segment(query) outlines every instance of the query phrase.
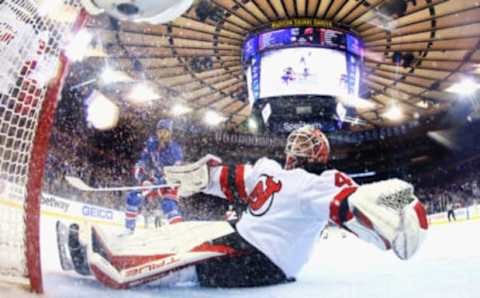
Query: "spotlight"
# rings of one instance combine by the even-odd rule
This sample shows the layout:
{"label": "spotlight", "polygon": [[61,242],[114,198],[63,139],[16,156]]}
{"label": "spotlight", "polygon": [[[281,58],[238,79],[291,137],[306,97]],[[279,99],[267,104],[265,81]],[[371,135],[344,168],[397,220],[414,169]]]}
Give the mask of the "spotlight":
{"label": "spotlight", "polygon": [[120,82],[125,82],[133,80],[125,73],[121,71],[113,70],[113,69],[109,67],[105,67],[101,75],[101,82],[104,84],[108,84]]}
{"label": "spotlight", "polygon": [[131,90],[127,97],[132,103],[139,104],[144,104],[149,103],[155,99],[159,99],[159,96],[154,90],[152,87],[145,83],[142,83],[135,85]]}
{"label": "spotlight", "polygon": [[340,120],[342,121],[344,120],[347,113],[347,111],[343,104],[339,102],[336,107],[336,112]]}
{"label": "spotlight", "polygon": [[93,127],[99,130],[108,130],[112,129],[117,126],[119,118],[119,107],[111,100],[95,89],[87,100],[87,121],[92,124]]}
{"label": "spotlight", "polygon": [[464,79],[464,80],[453,85],[446,89],[447,92],[457,93],[464,96],[473,94],[475,92],[479,89],[480,85],[473,80],[471,79]]}
{"label": "spotlight", "polygon": [[401,120],[403,117],[403,111],[396,105],[392,105],[384,114],[383,112],[383,117],[384,117],[390,120],[395,121]]}
{"label": "spotlight", "polygon": [[225,117],[221,115],[214,111],[210,110],[205,113],[204,120],[206,124],[212,126],[216,126],[225,121],[226,119]]}
{"label": "spotlight", "polygon": [[78,34],[74,35],[72,39],[65,52],[68,58],[72,61],[82,61],[87,51],[87,49],[91,42],[93,37],[87,30],[81,30]]}
{"label": "spotlight", "polygon": [[253,132],[257,131],[258,127],[258,125],[256,121],[254,119],[250,118],[248,121],[248,128]]}
{"label": "spotlight", "polygon": [[193,110],[191,108],[182,104],[177,104],[173,106],[171,110],[171,114],[175,116],[179,116],[190,112]]}

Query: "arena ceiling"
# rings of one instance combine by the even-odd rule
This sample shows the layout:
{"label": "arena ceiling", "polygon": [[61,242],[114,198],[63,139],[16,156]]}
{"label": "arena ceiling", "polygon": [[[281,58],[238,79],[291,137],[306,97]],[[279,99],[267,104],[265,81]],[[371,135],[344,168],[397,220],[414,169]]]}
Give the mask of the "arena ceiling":
{"label": "arena ceiling", "polygon": [[[183,15],[171,23],[159,25],[125,22],[116,23],[106,18],[94,18],[88,26],[95,31],[100,43],[91,58],[107,60],[109,64],[128,73],[136,81],[146,80],[154,84],[166,102],[182,101],[198,111],[213,109],[225,115],[229,126],[237,127],[249,117],[250,109],[247,99],[246,82],[241,63],[242,44],[248,33],[278,20],[297,18],[315,18],[327,20],[348,26],[362,38],[365,44],[365,83],[370,91],[366,96],[376,104],[375,108],[361,111],[360,117],[372,126],[385,126],[393,124],[382,115],[394,102],[406,112],[403,121],[441,112],[460,97],[454,92],[446,91],[449,87],[468,77],[478,78],[480,74],[480,6],[477,0],[268,0],[210,0],[207,11],[199,11],[198,7],[203,1],[198,1]],[[200,63],[206,57],[211,57],[206,66]]]}

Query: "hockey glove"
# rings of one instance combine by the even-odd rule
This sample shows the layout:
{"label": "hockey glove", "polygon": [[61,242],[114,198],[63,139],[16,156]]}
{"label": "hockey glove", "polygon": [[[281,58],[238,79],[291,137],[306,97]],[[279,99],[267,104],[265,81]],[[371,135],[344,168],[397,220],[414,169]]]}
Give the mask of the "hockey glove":
{"label": "hockey glove", "polygon": [[392,179],[364,185],[352,190],[351,196],[337,197],[332,201],[330,208],[330,216],[333,221],[355,234],[360,238],[375,245],[381,249],[386,250],[393,249],[396,255],[401,259],[408,259],[414,255],[424,240],[428,226],[426,213],[422,205],[414,195],[412,185],[399,179]]}

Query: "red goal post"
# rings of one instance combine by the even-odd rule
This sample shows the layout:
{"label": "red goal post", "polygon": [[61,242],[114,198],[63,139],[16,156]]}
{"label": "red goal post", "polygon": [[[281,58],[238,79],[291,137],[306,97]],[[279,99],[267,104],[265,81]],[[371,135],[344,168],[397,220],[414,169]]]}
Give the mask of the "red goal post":
{"label": "red goal post", "polygon": [[64,79],[68,71],[70,63],[64,51],[85,22],[87,17],[78,0],[0,0],[0,282],[24,286],[40,294],[43,290],[41,269],[39,236],[40,222],[40,196],[49,139],[57,101],[61,93]]}

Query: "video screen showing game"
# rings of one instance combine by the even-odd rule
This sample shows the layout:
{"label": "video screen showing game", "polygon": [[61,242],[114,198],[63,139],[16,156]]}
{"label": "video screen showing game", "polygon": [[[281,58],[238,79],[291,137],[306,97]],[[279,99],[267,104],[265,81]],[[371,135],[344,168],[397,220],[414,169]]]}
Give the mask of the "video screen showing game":
{"label": "video screen showing game", "polygon": [[315,48],[306,47],[302,48],[288,48],[267,52],[262,55],[260,66],[260,98],[279,96],[296,95],[330,95],[335,96],[349,94],[358,94],[360,74],[360,68],[358,64],[351,65],[355,58],[351,56],[347,60],[345,52],[324,48]]}

